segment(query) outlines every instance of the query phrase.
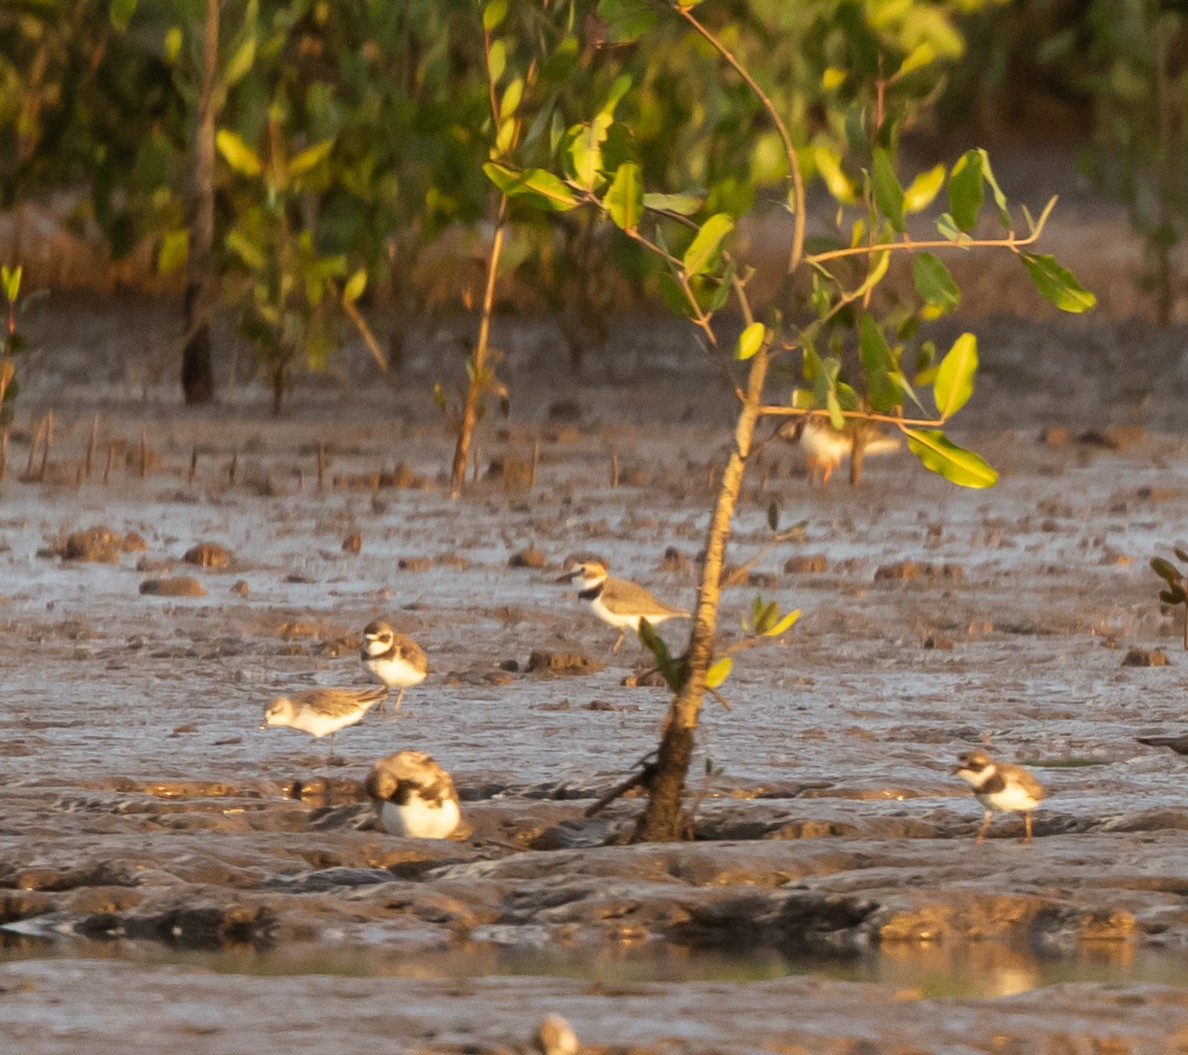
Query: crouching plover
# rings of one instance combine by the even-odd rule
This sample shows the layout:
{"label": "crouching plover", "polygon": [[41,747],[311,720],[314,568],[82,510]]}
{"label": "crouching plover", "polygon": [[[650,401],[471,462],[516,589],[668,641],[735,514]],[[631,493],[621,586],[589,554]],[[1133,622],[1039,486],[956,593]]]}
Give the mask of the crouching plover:
{"label": "crouching plover", "polygon": [[290,697],[275,697],[267,707],[261,729],[271,726],[285,726],[306,732],[317,739],[329,734],[331,738],[330,752],[333,753],[335,734],[341,729],[360,721],[371,707],[385,698],[388,693],[387,687],[360,689],[315,688],[297,693]]}
{"label": "crouching plover", "polygon": [[400,751],[377,761],[364,781],[365,790],[374,803],[381,825],[386,832],[402,837],[444,839],[454,832],[461,820],[457,794],[451,776],[429,755],[416,751]]}
{"label": "crouching plover", "polygon": [[392,711],[399,709],[405,689],[423,681],[428,673],[427,659],[423,650],[407,635],[395,631],[387,623],[375,619],[364,628],[361,658],[363,665],[374,678],[389,687],[397,687],[399,691]]}
{"label": "crouching plover", "polygon": [[982,750],[974,750],[959,757],[959,764],[952,772],[970,783],[977,798],[985,810],[984,820],[978,833],[977,842],[982,843],[991,822],[993,811],[1023,812],[1026,832],[1023,842],[1032,841],[1032,821],[1031,812],[1047,794],[1046,789],[1030,772],[1016,765],[996,762]]}
{"label": "crouching plover", "polygon": [[847,458],[851,458],[851,483],[856,484],[860,480],[862,460],[865,456],[893,452],[899,448],[899,440],[881,434],[866,422],[853,422],[843,430],[835,429],[825,418],[809,417],[785,425],[779,429],[778,435],[792,442],[798,442],[803,451],[809,486],[818,481],[823,485],[827,484],[834,470]]}
{"label": "crouching plover", "polygon": [[647,619],[653,626],[671,618],[690,618],[689,612],[671,607],[660,601],[644,588],[632,581],[611,577],[605,565],[596,561],[585,561],[578,563],[558,581],[576,581],[580,588],[579,597],[588,602],[593,613],[599,618],[620,631],[612,651],[617,652],[623,642],[627,627],[638,631],[641,619]]}

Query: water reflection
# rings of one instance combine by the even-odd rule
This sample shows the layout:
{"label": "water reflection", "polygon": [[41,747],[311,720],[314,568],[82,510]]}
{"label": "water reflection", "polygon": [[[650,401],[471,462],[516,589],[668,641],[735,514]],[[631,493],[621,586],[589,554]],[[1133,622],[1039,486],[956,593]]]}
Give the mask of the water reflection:
{"label": "water reflection", "polygon": [[1087,943],[1074,955],[1050,956],[998,942],[888,944],[878,951],[851,958],[789,960],[773,950],[758,950],[744,956],[658,944],[640,946],[509,946],[488,942],[465,942],[434,950],[398,948],[391,945],[349,946],[291,944],[262,952],[244,944],[215,951],[178,951],[150,942],[42,938],[0,933],[0,962],[34,958],[56,958],[122,960],[146,964],[181,964],[227,974],[379,976],[414,978],[461,978],[491,976],[540,976],[584,978],[599,984],[618,986],[652,982],[722,981],[741,982],[804,975],[893,986],[906,998],[990,998],[1010,996],[1064,982],[1147,983],[1188,987],[1188,962],[1171,952],[1140,948],[1121,942]]}

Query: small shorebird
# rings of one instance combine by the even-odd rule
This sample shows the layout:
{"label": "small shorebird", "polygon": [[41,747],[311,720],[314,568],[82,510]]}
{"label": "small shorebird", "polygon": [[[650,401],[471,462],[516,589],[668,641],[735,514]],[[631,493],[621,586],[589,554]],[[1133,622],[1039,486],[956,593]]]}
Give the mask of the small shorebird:
{"label": "small shorebird", "polygon": [[[393,707],[394,712],[399,709],[406,688],[418,684],[425,679],[428,672],[427,658],[421,647],[407,635],[394,631],[391,626],[380,620],[371,621],[364,629],[361,656],[362,664],[374,678],[389,687],[397,687],[399,691]],[[384,709],[381,702],[380,711]]]}
{"label": "small shorebird", "polygon": [[306,732],[317,739],[329,734],[331,738],[330,753],[333,753],[335,734],[341,729],[360,721],[371,707],[386,698],[389,690],[385,685],[372,688],[355,689],[315,688],[297,693],[290,697],[281,696],[273,699],[266,709],[261,729],[271,726],[285,726]]}
{"label": "small shorebird", "polygon": [[1032,841],[1032,821],[1031,812],[1047,794],[1046,789],[1030,772],[1016,765],[996,762],[982,750],[974,750],[959,757],[959,765],[952,771],[972,785],[977,798],[986,811],[977,838],[979,845],[983,842],[994,811],[1023,812],[1026,832],[1023,842]]}
{"label": "small shorebird", "polygon": [[660,601],[644,588],[632,581],[611,577],[605,565],[596,561],[584,561],[576,564],[573,569],[557,581],[576,581],[580,586],[579,597],[588,602],[595,616],[621,631],[611,651],[617,652],[623,642],[627,627],[638,631],[640,621],[645,618],[653,626],[671,618],[690,618],[689,612],[671,607]]}
{"label": "small shorebird", "polygon": [[454,832],[461,820],[457,794],[451,777],[432,757],[422,752],[406,750],[388,756],[375,763],[364,782],[364,788],[373,801],[382,827],[388,833],[402,837],[444,839]]}
{"label": "small shorebird", "polygon": [[778,430],[778,435],[787,440],[798,443],[803,450],[809,486],[818,481],[823,485],[827,484],[834,470],[847,458],[851,458],[850,483],[857,484],[860,479],[863,460],[866,455],[889,453],[899,449],[899,440],[881,434],[868,423],[855,421],[839,432],[828,420],[816,417],[807,417],[785,425]]}

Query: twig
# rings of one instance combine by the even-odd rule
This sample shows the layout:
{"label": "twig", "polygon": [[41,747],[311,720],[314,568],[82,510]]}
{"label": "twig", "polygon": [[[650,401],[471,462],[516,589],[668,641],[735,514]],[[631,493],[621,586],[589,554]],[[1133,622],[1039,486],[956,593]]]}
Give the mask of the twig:
{"label": "twig", "polygon": [[36,456],[44,435],[45,427],[45,419],[43,419],[37,424],[34,434],[33,443],[29,454],[25,476],[31,479],[33,478],[33,468],[36,460]]}
{"label": "twig", "polygon": [[583,812],[583,817],[593,817],[634,787],[648,784],[654,775],[656,768],[656,763],[654,759],[656,752],[652,750],[635,764],[641,767],[638,771],[615,787]]}
{"label": "twig", "polygon": [[54,423],[53,411],[48,411],[46,417],[46,424],[45,441],[42,453],[40,469],[40,477],[43,481],[46,476],[49,455],[53,442],[54,431],[53,427]]}
{"label": "twig", "polygon": [[93,417],[86,450],[85,467],[85,475],[88,480],[92,477],[94,455],[98,434],[100,416],[97,412]]}

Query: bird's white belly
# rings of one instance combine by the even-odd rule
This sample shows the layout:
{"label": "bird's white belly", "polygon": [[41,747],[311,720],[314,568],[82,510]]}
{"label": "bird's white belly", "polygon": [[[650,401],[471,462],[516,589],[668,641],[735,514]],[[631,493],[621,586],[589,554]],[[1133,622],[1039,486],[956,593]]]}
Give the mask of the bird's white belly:
{"label": "bird's white belly", "polygon": [[406,688],[418,684],[425,679],[426,673],[418,669],[403,659],[369,659],[365,661],[366,668],[382,683],[392,687]]}
{"label": "bird's white belly", "polygon": [[615,613],[606,606],[600,596],[589,601],[591,608],[595,615],[605,622],[615,627],[620,628],[628,627],[634,630],[638,630],[640,620],[645,617],[654,625],[668,619],[670,615],[663,613]]}
{"label": "bird's white belly", "polygon": [[445,839],[457,828],[460,821],[460,809],[454,800],[445,800],[438,804],[430,804],[414,796],[404,806],[385,801],[382,805],[380,816],[381,825],[386,832],[400,837]]}
{"label": "bird's white belly", "polygon": [[1022,788],[1009,785],[1001,791],[988,794],[978,794],[979,801],[988,808],[1001,811],[1028,811],[1036,807],[1036,800]]}

